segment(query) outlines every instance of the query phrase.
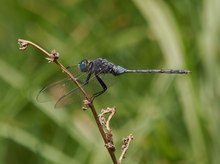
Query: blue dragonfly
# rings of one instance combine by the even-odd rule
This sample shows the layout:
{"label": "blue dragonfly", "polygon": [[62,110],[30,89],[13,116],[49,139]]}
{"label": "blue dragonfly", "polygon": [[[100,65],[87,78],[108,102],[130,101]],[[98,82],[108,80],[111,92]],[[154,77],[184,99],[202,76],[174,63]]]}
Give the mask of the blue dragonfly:
{"label": "blue dragonfly", "polygon": [[[92,94],[91,98],[91,102],[92,101],[97,97],[104,93],[108,88],[103,75],[108,75],[117,76],[128,73],[153,73],[174,74],[188,74],[192,71],[184,70],[160,69],[127,69],[121,66],[113,64],[113,63],[105,59],[101,58],[96,58],[98,59],[91,60],[87,60],[85,59],[80,62],[77,66],[78,67],[69,67],[68,69],[73,72],[74,75],[82,87],[85,87],[93,81],[96,81],[101,86],[101,90],[96,92]],[[75,86],[70,78],[65,78],[65,79],[52,83],[46,86],[41,89],[37,96],[37,100],[41,102],[42,102],[42,97],[45,97],[44,94],[54,90],[57,91],[55,95],[56,95],[57,103],[56,101],[55,107],[59,107],[60,105],[68,103],[72,101],[72,96],[76,97],[74,93],[79,92],[79,88]]]}

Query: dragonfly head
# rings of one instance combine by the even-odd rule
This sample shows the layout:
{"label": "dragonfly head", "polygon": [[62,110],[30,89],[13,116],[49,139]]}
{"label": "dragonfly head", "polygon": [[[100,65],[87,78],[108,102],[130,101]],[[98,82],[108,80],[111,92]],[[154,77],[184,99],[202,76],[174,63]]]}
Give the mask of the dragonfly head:
{"label": "dragonfly head", "polygon": [[78,65],[78,66],[80,70],[80,71],[85,72],[89,71],[89,61],[85,59],[81,61]]}

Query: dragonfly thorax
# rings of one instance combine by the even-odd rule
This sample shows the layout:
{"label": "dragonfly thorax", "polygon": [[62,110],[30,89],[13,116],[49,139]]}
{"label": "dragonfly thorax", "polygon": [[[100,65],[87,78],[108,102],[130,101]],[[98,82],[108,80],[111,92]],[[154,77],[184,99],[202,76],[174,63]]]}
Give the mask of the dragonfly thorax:
{"label": "dragonfly thorax", "polygon": [[113,70],[114,64],[110,62],[105,59],[101,58],[97,58],[97,59],[91,61],[92,65],[91,63],[91,67],[90,71],[93,73],[98,74],[110,74],[108,73],[112,74],[113,72]]}

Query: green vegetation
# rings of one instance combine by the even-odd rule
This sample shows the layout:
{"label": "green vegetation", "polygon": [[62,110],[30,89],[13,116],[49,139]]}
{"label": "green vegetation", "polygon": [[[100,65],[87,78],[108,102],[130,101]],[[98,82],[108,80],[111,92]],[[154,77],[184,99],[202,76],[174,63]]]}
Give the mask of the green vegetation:
{"label": "green vegetation", "polygon": [[139,0],[127,1],[107,0],[103,1],[75,0],[54,1],[50,0],[28,1],[2,0],[0,7],[0,99],[0,163],[7,164],[55,164],[112,163],[109,155],[103,144],[102,140],[90,111],[82,111],[79,103],[70,108],[58,109],[53,109],[53,103],[37,103],[35,97],[41,87],[50,82],[65,76],[54,64],[48,64],[40,52],[30,47],[25,51],[19,51],[17,43],[18,38],[30,40],[40,45],[49,51],[56,49],[60,54],[60,61],[67,66],[76,64],[82,59],[91,59],[102,57],[127,68],[152,68],[187,69],[193,72],[189,75],[166,75],[152,74],[146,75],[136,74],[122,76],[115,85],[95,101],[95,106],[100,110],[107,107],[116,106],[117,112],[111,123],[116,147],[116,154],[119,158],[122,138],[132,133],[134,137],[127,154],[124,163],[174,164],[220,164],[220,78],[219,74],[220,66],[219,44],[220,40],[220,0],[178,0]]}

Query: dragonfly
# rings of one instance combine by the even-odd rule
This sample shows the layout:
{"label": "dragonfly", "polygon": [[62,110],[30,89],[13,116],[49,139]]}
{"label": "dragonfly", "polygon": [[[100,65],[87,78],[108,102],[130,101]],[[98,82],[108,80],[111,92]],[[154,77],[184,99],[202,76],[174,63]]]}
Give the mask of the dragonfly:
{"label": "dragonfly", "polygon": [[[109,74],[113,76],[117,76],[128,73],[152,73],[173,74],[188,74],[192,72],[188,70],[184,70],[162,69],[127,69],[121,66],[113,64],[113,63],[103,58],[97,58],[93,60],[89,60],[85,59],[80,62],[77,66],[75,72],[73,71],[75,77],[82,87],[84,87],[88,85],[91,81],[96,80],[101,87],[101,90],[94,93],[91,97],[91,102],[96,98],[104,93],[108,88],[106,83],[103,79],[103,75]],[[61,88],[62,92],[58,94],[57,101],[55,105],[55,107],[62,103],[63,102],[71,96],[78,91],[79,91],[79,87],[72,87],[74,86],[73,82],[70,78],[66,78],[59,81],[52,83],[41,89],[37,96],[37,99],[40,99],[41,95],[48,92],[50,90],[59,86]],[[70,85],[71,86],[69,90],[67,89]],[[72,67],[67,67],[67,69],[71,68]]]}

